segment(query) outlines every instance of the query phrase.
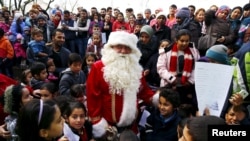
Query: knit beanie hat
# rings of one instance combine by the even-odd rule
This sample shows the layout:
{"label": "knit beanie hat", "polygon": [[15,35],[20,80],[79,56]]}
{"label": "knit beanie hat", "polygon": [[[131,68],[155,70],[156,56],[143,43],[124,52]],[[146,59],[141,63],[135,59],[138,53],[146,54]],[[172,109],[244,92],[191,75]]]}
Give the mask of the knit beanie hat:
{"label": "knit beanie hat", "polygon": [[219,8],[216,12],[215,14],[217,17],[218,13],[222,13],[221,12],[226,10],[228,13],[229,14],[231,10],[227,5],[223,5],[220,7]]}
{"label": "knit beanie hat", "polygon": [[222,64],[228,65],[230,64],[229,59],[227,52],[227,47],[225,45],[219,44],[221,45],[215,45],[209,48],[207,51],[205,56],[218,62]]}
{"label": "knit beanie hat", "polygon": [[14,15],[14,18],[15,20],[18,19],[24,15],[20,12],[16,12]]}
{"label": "knit beanie hat", "polygon": [[20,104],[22,95],[22,90],[23,86],[20,84],[16,84],[18,85],[12,85],[8,86],[4,92],[4,112],[9,114],[14,113],[18,113],[20,108]]}
{"label": "knit beanie hat", "polygon": [[16,37],[16,39],[22,39],[22,36],[19,32]]}
{"label": "knit beanie hat", "polygon": [[176,14],[176,17],[183,18],[189,18],[190,16],[190,10],[186,7],[181,8]]}
{"label": "knit beanie hat", "polygon": [[28,26],[24,26],[23,30],[25,31],[29,31],[30,29],[30,27]]}
{"label": "knit beanie hat", "polygon": [[45,15],[40,14],[39,16],[38,14],[37,20],[41,19],[45,21],[47,20],[45,16]]}
{"label": "knit beanie hat", "polygon": [[152,27],[148,25],[145,25],[141,28],[140,33],[140,34],[144,32],[144,33],[148,34],[150,38],[153,36],[154,32]]}
{"label": "knit beanie hat", "polygon": [[246,11],[250,9],[250,3],[248,3],[243,6],[243,10]]}
{"label": "knit beanie hat", "polygon": [[164,11],[163,10],[162,8],[157,8],[156,10],[160,12]]}
{"label": "knit beanie hat", "polygon": [[160,16],[165,16],[165,18],[167,18],[166,14],[164,12],[160,12],[156,15],[156,19]]}

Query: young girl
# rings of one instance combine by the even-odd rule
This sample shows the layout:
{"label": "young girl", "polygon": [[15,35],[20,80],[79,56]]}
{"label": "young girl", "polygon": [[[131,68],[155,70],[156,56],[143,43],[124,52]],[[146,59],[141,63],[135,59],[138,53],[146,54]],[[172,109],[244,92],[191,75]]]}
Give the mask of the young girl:
{"label": "young girl", "polygon": [[94,32],[92,36],[92,43],[88,45],[87,49],[87,53],[90,52],[94,53],[94,55],[95,53],[99,61],[101,58],[101,50],[103,47],[102,41],[102,37],[101,32]]}
{"label": "young girl", "polygon": [[91,68],[95,61],[96,62],[97,61],[97,57],[95,53],[89,52],[85,55],[84,61],[82,67],[83,72],[85,73],[87,79],[88,73],[89,73]]}
{"label": "young girl", "polygon": [[[33,99],[24,106],[21,110],[18,118],[17,125],[17,133],[19,137],[20,141],[56,141],[56,139],[62,135],[63,131],[63,126],[64,120],[61,116],[61,113],[58,107],[55,102],[51,100],[47,100],[43,101],[44,100]],[[61,141],[61,139],[58,140]]]}
{"label": "young girl", "polygon": [[[64,118],[66,123],[64,127],[64,136],[66,136],[69,140],[73,140],[78,139],[75,141],[88,141],[93,140],[92,131],[92,126],[88,120],[86,120],[86,109],[83,103],[77,101],[77,102],[70,102],[65,112]],[[74,139],[70,138],[71,136],[72,138],[72,131],[74,135]]]}
{"label": "young girl", "polygon": [[40,98],[43,100],[52,99],[58,95],[58,90],[55,84],[51,82],[47,82],[49,83],[45,83],[41,86],[40,91]]}
{"label": "young girl", "polygon": [[31,94],[30,96],[30,91],[25,87],[20,84],[16,84],[18,85],[12,85],[8,86],[4,92],[3,98],[4,112],[8,114],[10,114],[6,117],[5,118],[5,123],[7,126],[7,128],[6,128],[10,133],[10,141],[14,141],[18,140],[18,136],[15,131],[17,121],[20,108],[21,108],[29,102],[32,98]]}
{"label": "young girl", "polygon": [[151,89],[155,91],[156,90],[160,87],[160,79],[161,79],[158,73],[157,72],[157,63],[159,55],[159,52],[165,52],[165,48],[169,47],[169,46],[171,42],[169,40],[165,39],[161,41],[160,42],[159,51],[151,56],[149,60],[146,64],[144,70],[144,75],[146,76],[146,80],[149,85]]}
{"label": "young girl", "polygon": [[14,44],[14,48],[16,59],[16,64],[21,64],[21,68],[25,68],[26,66],[26,52],[24,47],[23,46],[22,42],[23,38],[21,34],[18,33],[16,38],[16,42]]}
{"label": "young girl", "polygon": [[177,32],[175,39],[175,42],[166,50],[160,53],[157,64],[157,71],[160,76],[161,80],[160,86],[164,86],[168,85],[173,87],[174,88],[180,93],[181,103],[184,104],[192,104],[196,111],[198,110],[197,100],[194,85],[194,62],[198,60],[200,56],[198,50],[192,46],[191,45],[190,43],[191,35],[189,31],[185,29],[182,29]]}
{"label": "young girl", "polygon": [[80,84],[77,84],[73,85],[70,89],[70,95],[73,99],[82,103],[84,103],[86,101],[85,86],[86,85]]}
{"label": "young girl", "polygon": [[25,86],[31,86],[31,80],[32,76],[31,71],[30,69],[27,69],[23,71],[20,78],[21,84]]}
{"label": "young girl", "polygon": [[180,103],[180,99],[179,95],[176,91],[162,87],[158,90],[160,97],[159,95],[159,99],[158,108],[153,111],[151,115],[147,118],[146,129],[146,140],[149,141],[153,141],[151,140],[157,141],[168,140],[175,141],[178,139],[177,132],[177,126],[179,122],[181,119],[178,114],[177,108],[179,107]]}

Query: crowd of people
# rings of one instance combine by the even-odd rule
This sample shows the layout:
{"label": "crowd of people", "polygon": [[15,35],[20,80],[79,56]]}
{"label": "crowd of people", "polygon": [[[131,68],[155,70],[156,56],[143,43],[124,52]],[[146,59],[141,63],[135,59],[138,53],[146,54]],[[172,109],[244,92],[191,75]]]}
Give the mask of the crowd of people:
{"label": "crowd of people", "polygon": [[[49,13],[38,4],[33,4],[31,9],[24,15],[18,10],[9,11],[5,6],[0,11],[0,123],[0,140],[17,141],[113,141],[160,141],[164,140],[173,141],[208,141],[207,125],[250,125],[250,116],[247,107],[250,102],[250,68],[249,63],[250,57],[250,2],[243,6],[229,7],[225,5],[219,6],[213,5],[208,9],[201,8],[197,9],[193,4],[186,7],[178,7],[174,3],[169,7],[169,11],[158,8],[154,13],[149,9],[145,9],[144,13],[134,13],[133,8],[127,8],[124,15],[119,9],[110,7],[98,9],[93,6],[90,11],[81,7],[77,8],[78,13],[73,13],[67,10],[63,10],[58,6]],[[208,107],[204,109],[199,109],[195,84],[195,62],[202,62],[233,66],[234,70],[230,87],[221,114],[217,116],[211,115]],[[13,67],[18,67],[22,72],[20,76],[14,76]],[[205,36],[209,38],[208,42],[204,43]],[[145,118],[145,112],[150,113]]]}

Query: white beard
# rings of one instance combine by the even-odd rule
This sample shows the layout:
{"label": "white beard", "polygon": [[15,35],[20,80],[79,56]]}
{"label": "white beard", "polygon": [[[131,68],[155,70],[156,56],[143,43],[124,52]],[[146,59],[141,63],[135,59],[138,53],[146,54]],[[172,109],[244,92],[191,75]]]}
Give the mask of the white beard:
{"label": "white beard", "polygon": [[104,64],[104,69],[103,69],[105,81],[109,84],[110,88],[109,88],[111,93],[115,94],[122,94],[123,90],[125,89],[133,87],[139,89],[139,84],[137,87],[134,85],[140,83],[140,80],[142,76],[142,68],[139,64],[139,57],[138,57],[132,53],[130,54],[121,54],[117,53],[112,49],[107,48],[101,53],[103,53],[102,60]]}
{"label": "white beard", "polygon": [[104,80],[109,84],[109,88],[110,94],[116,94],[123,95],[123,107],[119,122],[116,125],[120,127],[129,125],[135,120],[137,108],[136,109],[137,101],[137,94],[139,90],[139,88],[141,84],[140,80],[142,76],[142,68],[139,64],[139,56],[138,56],[133,53],[128,54],[124,55],[116,53],[112,48],[104,48],[102,52],[102,60],[104,64],[103,73],[104,71]]}

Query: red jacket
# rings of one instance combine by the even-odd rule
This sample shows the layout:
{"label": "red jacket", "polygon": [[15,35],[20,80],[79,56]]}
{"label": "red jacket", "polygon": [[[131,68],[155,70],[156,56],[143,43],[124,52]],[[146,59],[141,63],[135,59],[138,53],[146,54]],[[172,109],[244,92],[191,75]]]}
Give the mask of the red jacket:
{"label": "red jacket", "polygon": [[[128,96],[127,100],[125,99],[123,95],[114,94],[110,94],[109,90],[109,86],[106,82],[103,77],[103,70],[104,64],[100,61],[96,61],[98,62],[94,63],[88,76],[86,88],[87,96],[87,104],[88,114],[92,121],[93,125],[93,129],[94,131],[96,127],[96,130],[100,131],[100,130],[104,131],[105,129],[106,124],[103,124],[103,120],[104,121],[113,126],[119,124],[117,123],[122,123],[121,127],[129,126],[125,124],[130,124],[136,119],[135,115],[136,115],[138,103],[137,104],[138,99],[142,99],[145,103],[150,103],[154,94],[153,92],[148,86],[143,76],[141,80],[140,79],[141,85],[139,89],[139,90],[134,89],[135,95],[131,96]],[[123,115],[125,117],[122,117],[122,114],[123,110],[128,110],[124,113],[128,112],[133,114],[130,114],[135,116],[133,117],[127,117],[127,115]],[[125,102],[127,103],[127,107],[123,107]],[[137,95],[136,94],[137,91],[139,91]],[[135,103],[135,105],[133,104],[131,103]]]}
{"label": "red jacket", "polygon": [[123,30],[128,31],[129,29],[129,24],[125,22],[121,22],[117,20],[115,22],[114,20],[112,27],[112,31],[116,31]]}

